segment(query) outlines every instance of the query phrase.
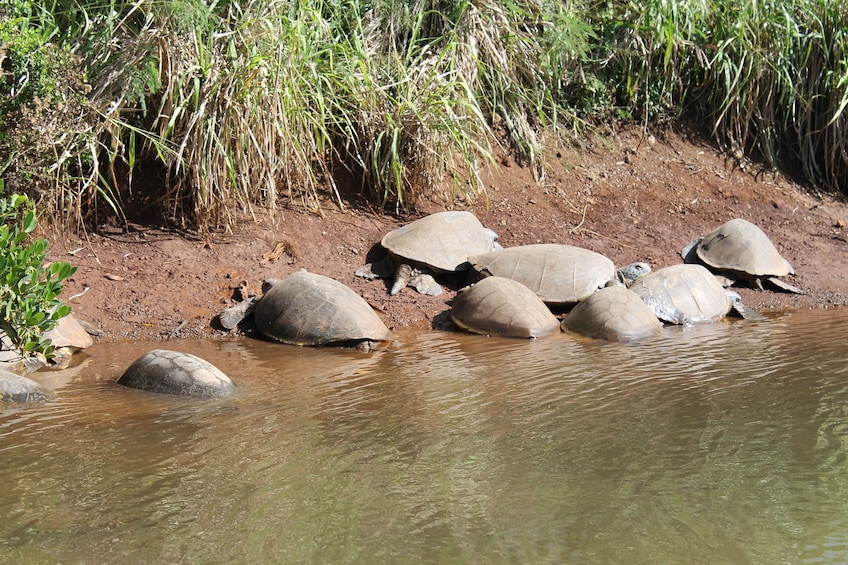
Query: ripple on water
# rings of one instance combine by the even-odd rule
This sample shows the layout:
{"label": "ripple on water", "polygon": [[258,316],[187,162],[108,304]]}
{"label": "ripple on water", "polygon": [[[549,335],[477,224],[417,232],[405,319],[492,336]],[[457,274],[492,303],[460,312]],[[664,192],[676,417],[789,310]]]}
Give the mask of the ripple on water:
{"label": "ripple on water", "polygon": [[665,330],[657,340],[635,344],[605,343],[564,334],[528,341],[445,332],[398,332],[396,342],[374,353],[284,346],[255,340],[168,342],[168,346],[208,359],[233,378],[239,390],[231,399],[195,402],[122,388],[114,383],[128,363],[163,343],[97,344],[89,360],[74,371],[42,377],[57,398],[43,405],[0,408],[0,474],[9,488],[0,489],[0,546],[16,561],[367,562],[377,557],[385,562],[693,562],[835,562],[848,558],[846,491],[848,487],[848,364],[842,344],[848,336],[848,318],[840,312],[812,311],[773,317],[761,322],[737,321]]}

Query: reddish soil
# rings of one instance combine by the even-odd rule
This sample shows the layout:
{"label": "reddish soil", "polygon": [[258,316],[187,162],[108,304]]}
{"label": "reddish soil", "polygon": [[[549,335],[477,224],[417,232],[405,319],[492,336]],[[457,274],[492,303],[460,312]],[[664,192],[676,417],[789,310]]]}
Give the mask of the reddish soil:
{"label": "reddish soil", "polygon": [[[579,150],[564,150],[548,157],[546,178],[537,183],[530,171],[506,159],[487,179],[487,196],[454,201],[453,208],[473,211],[485,225],[497,231],[504,247],[541,242],[567,243],[600,252],[622,265],[640,259],[657,268],[681,262],[679,251],[686,243],[736,216],[759,224],[798,273],[788,281],[806,290],[804,296],[740,288],[745,303],[762,311],[834,307],[848,304],[848,279],[845,275],[848,256],[848,205],[833,196],[817,196],[783,176],[764,172],[754,164],[741,168],[701,139],[681,133],[664,134],[659,140],[632,130]],[[322,203],[322,214],[306,211],[298,201],[274,212],[242,217],[231,234],[216,234],[203,239],[153,226],[131,226],[130,232],[104,230],[87,238],[51,236],[50,259],[69,261],[79,269],[66,283],[62,298],[71,304],[77,317],[102,330],[102,341],[225,335],[214,322],[218,312],[232,303],[233,290],[243,280],[258,294],[264,278],[281,278],[301,268],[342,281],[363,296],[391,328],[431,327],[447,309],[459,283],[440,297],[420,296],[410,288],[390,298],[383,282],[355,278],[354,270],[376,254],[374,247],[385,233],[419,216],[400,218],[370,210],[361,197],[352,196],[343,210],[331,200]],[[435,196],[419,206],[418,215],[444,209],[444,198]]]}

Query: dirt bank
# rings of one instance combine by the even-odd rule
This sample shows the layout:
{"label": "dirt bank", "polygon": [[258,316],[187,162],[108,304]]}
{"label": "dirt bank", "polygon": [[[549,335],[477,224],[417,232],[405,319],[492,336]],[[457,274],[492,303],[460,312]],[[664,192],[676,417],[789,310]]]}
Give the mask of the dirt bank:
{"label": "dirt bank", "polygon": [[[798,272],[791,282],[807,291],[801,296],[741,289],[744,300],[758,310],[826,308],[848,304],[848,282],[845,266],[848,255],[848,206],[837,198],[816,196],[780,175],[763,174],[754,164],[741,169],[707,144],[683,134],[668,134],[657,139],[633,130],[586,150],[567,150],[548,157],[548,176],[538,184],[529,171],[506,159],[487,181],[487,197],[457,202],[454,208],[472,210],[486,226],[496,230],[504,247],[540,242],[570,243],[599,252],[622,264],[642,259],[657,268],[680,262],[679,251],[685,243],[733,217],[743,217],[762,227]],[[344,211],[329,201],[323,203],[323,215],[304,210],[298,203],[269,215],[243,216],[233,234],[220,234],[204,240],[153,226],[135,226],[127,233],[105,230],[85,238],[50,236],[50,259],[69,261],[79,268],[62,293],[78,317],[103,330],[102,340],[224,335],[212,323],[217,313],[230,303],[234,288],[243,280],[258,294],[262,279],[283,277],[301,268],[337,279],[362,294],[391,328],[430,327],[436,316],[448,309],[456,287],[439,297],[420,296],[409,289],[391,298],[382,282],[361,280],[353,275],[383,234],[411,220],[375,213],[355,196]],[[436,196],[422,207],[421,213],[443,210],[442,198]]]}

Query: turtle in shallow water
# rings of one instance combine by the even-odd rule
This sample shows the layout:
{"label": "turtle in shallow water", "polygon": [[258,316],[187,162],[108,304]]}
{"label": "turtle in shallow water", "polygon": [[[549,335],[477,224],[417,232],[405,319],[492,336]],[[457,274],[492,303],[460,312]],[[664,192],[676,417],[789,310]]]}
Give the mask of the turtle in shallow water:
{"label": "turtle in shallow water", "polygon": [[273,340],[295,345],[353,345],[368,347],[374,343],[391,339],[391,333],[371,307],[361,296],[345,285],[328,277],[300,270],[281,281],[265,281],[266,292],[255,306],[254,317],[257,329],[263,335]]}
{"label": "turtle in shallow water", "polygon": [[496,235],[492,230],[485,228],[470,211],[447,211],[432,214],[386,234],[380,243],[388,252],[387,258],[377,263],[368,264],[356,270],[355,275],[369,279],[394,277],[390,292],[392,296],[407,286],[411,286],[421,293],[436,296],[443,291],[432,275],[468,270],[471,266],[468,261],[469,256],[482,254],[499,248]]}
{"label": "turtle in shallow water", "polygon": [[459,327],[475,333],[507,337],[535,338],[545,336],[559,329],[559,321],[553,315],[545,304],[535,293],[519,282],[507,278],[492,276],[483,279],[459,291],[453,302],[450,314],[452,321]]}
{"label": "turtle in shallow water", "polygon": [[6,370],[0,370],[0,402],[5,403],[28,403],[45,401],[51,398],[51,393],[42,385],[32,380]]}
{"label": "turtle in shallow water", "polygon": [[715,273],[727,277],[731,285],[737,281],[745,281],[754,287],[762,290],[764,284],[781,291],[803,294],[803,290],[777,278],[795,273],[793,267],[778,251],[768,237],[758,226],[744,219],[738,218],[727,222],[702,238],[696,239],[682,249],[681,255],[686,263],[701,263]]}
{"label": "turtle in shallow water", "polygon": [[664,322],[687,325],[720,320],[732,310],[745,318],[759,318],[758,314],[742,304],[741,297],[736,293],[725,289],[716,277],[702,265],[694,264],[681,264],[667,267],[651,273],[637,280],[630,288],[647,304],[652,308],[656,316]]}
{"label": "turtle in shallow water", "polygon": [[518,246],[469,257],[473,270],[481,276],[495,276],[508,278],[521,283],[532,291],[547,304],[553,306],[562,306],[576,303],[584,299],[612,280],[630,281],[649,273],[650,267],[645,263],[633,263],[617,271],[612,260],[596,252],[570,245],[549,243]]}
{"label": "turtle in shallow water", "polygon": [[156,349],[147,353],[131,364],[117,381],[121,385],[155,393],[202,398],[213,398],[231,396],[235,391],[235,386],[231,379],[211,363],[197,356],[177,351]]}
{"label": "turtle in shallow water", "polygon": [[616,341],[637,341],[659,334],[663,326],[650,307],[635,293],[622,284],[608,286],[594,293],[576,305],[563,320],[561,328],[592,337]]}

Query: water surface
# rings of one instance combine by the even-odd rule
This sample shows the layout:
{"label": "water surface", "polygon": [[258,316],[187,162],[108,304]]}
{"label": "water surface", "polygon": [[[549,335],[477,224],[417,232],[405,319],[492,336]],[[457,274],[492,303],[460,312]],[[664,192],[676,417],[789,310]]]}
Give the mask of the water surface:
{"label": "water surface", "polygon": [[[532,341],[490,338],[446,332],[403,333],[386,350],[365,354],[354,351],[292,347],[253,340],[141,342],[95,345],[80,367],[37,377],[57,393],[49,404],[0,409],[0,562],[19,563],[832,563],[848,561],[848,349],[848,317],[843,309],[778,315],[763,322],[739,321],[666,331],[657,341],[626,345],[578,339],[568,334]],[[216,364],[239,384],[237,396],[227,400],[195,401],[134,391],[114,384],[125,367],[148,350],[165,347],[197,354]]]}

